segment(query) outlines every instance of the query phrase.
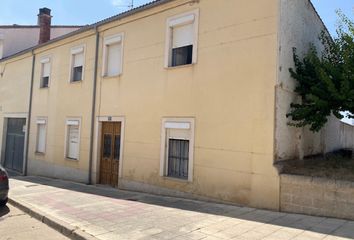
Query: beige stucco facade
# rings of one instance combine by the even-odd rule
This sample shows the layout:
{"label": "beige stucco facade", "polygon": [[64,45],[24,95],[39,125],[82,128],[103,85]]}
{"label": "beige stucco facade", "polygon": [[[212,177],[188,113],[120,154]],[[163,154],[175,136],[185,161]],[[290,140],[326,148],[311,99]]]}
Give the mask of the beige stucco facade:
{"label": "beige stucco facade", "polygon": [[[0,85],[1,83],[0,92],[0,135],[1,157],[1,162],[5,162],[6,135],[8,119],[25,119],[26,122],[28,118],[28,111],[29,107],[31,74],[32,64],[33,58],[31,53],[27,53],[0,63]],[[23,157],[25,159],[26,145],[23,150]],[[26,132],[26,127],[24,127],[23,132]],[[24,166],[20,169],[23,170]]]}
{"label": "beige stucco facade", "polygon": [[[122,123],[121,156],[119,170],[119,188],[213,200],[269,209],[279,209],[279,175],[273,164],[282,153],[285,158],[296,154],[297,141],[292,141],[298,130],[290,129],[284,118],[290,102],[293,98],[286,68],[291,64],[286,48],[292,48],[293,43],[285,41],[293,33],[284,31],[290,11],[310,12],[317,19],[313,26],[324,27],[310,4],[298,5],[295,11],[283,5],[285,1],[271,0],[262,1],[230,0],[202,0],[198,1],[174,0],[106,23],[33,50],[35,57],[28,162],[28,173],[78,181],[87,183],[89,177],[90,141],[92,135],[92,183],[98,183],[100,165],[101,127],[103,121],[118,121]],[[189,180],[178,180],[161,175],[164,132],[163,119],[188,119],[192,122],[193,144],[192,172]],[[165,67],[166,53],[166,19],[188,12],[198,12],[197,56],[195,64],[179,67]],[[105,38],[117,34],[122,35],[122,73],[116,77],[102,77],[103,61],[103,43]],[[29,53],[27,58],[16,63],[13,59],[0,62],[1,67],[5,64],[16,66],[21,65],[20,77],[16,81],[24,81],[21,97],[8,104],[13,112],[18,101],[26,107],[21,111],[28,112],[29,87],[32,59]],[[78,161],[65,158],[66,121],[73,118],[80,120],[80,144]],[[84,46],[84,76],[82,82],[70,83],[71,49],[77,46]],[[44,154],[36,154],[37,123],[38,118],[47,120],[46,149]],[[49,88],[40,89],[41,59],[51,58],[51,75]],[[94,90],[96,35],[98,33],[97,84]],[[6,92],[15,85],[1,86],[1,91]],[[293,29],[311,27],[307,25],[292,25]],[[91,119],[94,92],[95,99],[93,123]],[[308,135],[317,147],[317,136]],[[6,74],[2,78],[15,79],[16,75]],[[293,13],[295,18],[304,16]],[[279,52],[280,46],[285,50]]]}
{"label": "beige stucco facade", "polygon": [[[33,93],[33,100],[31,128],[29,139],[29,160],[28,169],[30,174],[44,175],[85,182],[87,179],[89,148],[91,105],[93,82],[93,69],[95,42],[95,38],[92,32],[87,32],[80,35],[72,37],[53,45],[50,45],[46,48],[39,49],[36,53],[36,61],[34,74]],[[79,160],[70,160],[65,157],[66,120],[76,118],[80,120],[80,135]],[[85,55],[83,80],[76,83],[71,83],[70,80],[71,49],[77,46],[84,46],[84,57]],[[37,131],[36,120],[43,118],[47,120],[46,143],[46,147],[45,154],[40,153],[36,153],[36,143]],[[40,88],[41,59],[49,57],[51,62],[51,78],[49,84],[49,88]]]}
{"label": "beige stucco facade", "polygon": [[[124,33],[124,53],[123,74],[118,78],[99,78],[97,96],[97,116],[121,116],[125,118],[124,149],[121,186],[125,188],[148,189],[162,193],[167,189],[210,198],[249,205],[276,208],[278,203],[278,177],[273,165],[273,152],[274,84],[276,73],[277,6],[276,1],[253,2],[245,1],[203,1],[198,4],[175,6],[188,1],[176,1],[149,12],[141,14],[150,16],[125,24],[117,21],[101,28],[101,37],[122,32]],[[166,117],[180,118],[187,117],[195,119],[194,172],[192,182],[183,182],[160,176],[161,120]],[[166,18],[196,9],[200,11],[199,26],[198,61],[195,65],[164,69],[166,22]],[[217,17],[222,12],[222,17]]]}

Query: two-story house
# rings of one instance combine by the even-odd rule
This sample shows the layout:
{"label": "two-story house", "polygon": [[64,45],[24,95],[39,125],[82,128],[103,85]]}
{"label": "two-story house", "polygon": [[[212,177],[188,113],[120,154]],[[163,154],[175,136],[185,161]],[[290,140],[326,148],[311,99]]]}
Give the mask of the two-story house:
{"label": "two-story house", "polygon": [[[286,116],[290,103],[297,98],[293,91],[295,83],[287,70],[293,66],[292,50],[295,46],[301,55],[306,52],[311,42],[321,46],[317,37],[325,27],[309,0],[288,1],[284,0],[158,0],[145,5],[98,22],[0,61],[0,120],[1,158],[7,167],[17,166],[21,172],[82,182],[107,184],[119,188],[201,199],[206,199],[271,209],[279,209],[279,173],[274,165],[276,161],[319,153],[340,147],[340,141],[334,137],[341,122],[332,119],[329,126],[317,134],[288,126]],[[26,140],[17,145],[17,135],[22,135]],[[23,152],[14,151],[14,145]]]}

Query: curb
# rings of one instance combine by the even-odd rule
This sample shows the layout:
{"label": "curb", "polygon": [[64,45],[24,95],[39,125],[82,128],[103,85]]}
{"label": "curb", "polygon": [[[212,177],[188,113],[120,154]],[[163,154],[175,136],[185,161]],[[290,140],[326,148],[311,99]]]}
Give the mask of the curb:
{"label": "curb", "polygon": [[67,223],[54,217],[50,216],[42,211],[23,202],[9,197],[8,202],[10,204],[13,206],[18,208],[28,214],[32,217],[36,219],[62,234],[67,237],[73,240],[98,240],[95,237],[81,230],[76,227],[74,227]]}

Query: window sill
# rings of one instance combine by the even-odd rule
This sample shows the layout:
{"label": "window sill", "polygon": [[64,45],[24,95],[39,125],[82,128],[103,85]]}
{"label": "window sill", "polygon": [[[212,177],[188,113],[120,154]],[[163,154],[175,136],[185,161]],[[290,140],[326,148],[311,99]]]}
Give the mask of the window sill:
{"label": "window sill", "polygon": [[80,84],[84,81],[82,80],[78,81],[71,81],[68,83],[73,84]]}
{"label": "window sill", "polygon": [[79,159],[75,159],[66,157],[65,158],[66,161],[77,162],[79,161]]}
{"label": "window sill", "polygon": [[175,66],[170,66],[164,68],[167,70],[171,70],[185,68],[194,67],[192,66],[196,65],[196,63],[192,63],[190,64]]}
{"label": "window sill", "polygon": [[163,176],[164,181],[165,180],[177,182],[182,183],[186,183],[184,184],[188,183],[192,183],[192,181],[190,181],[187,179],[181,179],[167,176]]}
{"label": "window sill", "polygon": [[116,79],[121,77],[122,73],[119,73],[121,74],[111,76],[105,75],[101,77],[104,79],[112,79],[116,78]]}
{"label": "window sill", "polygon": [[45,156],[45,152],[41,152],[35,151],[35,155],[41,156]]}
{"label": "window sill", "polygon": [[50,88],[48,87],[41,87],[38,89],[43,90],[48,90]]}

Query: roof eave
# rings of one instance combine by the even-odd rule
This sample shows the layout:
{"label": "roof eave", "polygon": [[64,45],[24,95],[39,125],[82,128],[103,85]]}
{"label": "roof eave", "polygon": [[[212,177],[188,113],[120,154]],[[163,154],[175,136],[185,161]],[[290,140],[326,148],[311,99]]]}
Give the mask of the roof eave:
{"label": "roof eave", "polygon": [[125,12],[116,15],[102,20],[90,25],[87,25],[77,30],[61,36],[48,41],[42,44],[37,45],[6,57],[1,59],[0,58],[0,62],[6,61],[10,59],[24,54],[35,50],[70,37],[95,29],[105,24],[122,19],[124,18],[144,11],[164,4],[169,2],[176,1],[174,0],[155,0],[155,1],[145,4]]}

